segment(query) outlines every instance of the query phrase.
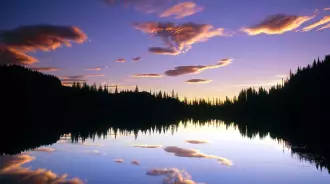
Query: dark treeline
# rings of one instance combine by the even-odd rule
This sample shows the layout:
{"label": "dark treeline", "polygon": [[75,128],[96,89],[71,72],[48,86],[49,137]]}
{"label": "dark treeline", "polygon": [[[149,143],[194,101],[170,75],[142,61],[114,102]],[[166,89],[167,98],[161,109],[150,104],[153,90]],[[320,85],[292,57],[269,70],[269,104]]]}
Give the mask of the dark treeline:
{"label": "dark treeline", "polygon": [[[160,91],[156,93],[140,92],[137,87],[133,92],[127,90],[119,92],[117,88],[112,94],[106,87],[100,87],[98,88],[94,85],[90,86],[85,84],[74,83],[72,87],[63,86],[58,78],[50,75],[46,75],[20,66],[0,66],[0,81],[2,88],[0,92],[1,103],[4,108],[3,117],[20,118],[25,121],[36,120],[36,124],[41,119],[47,120],[52,119],[65,120],[70,119],[78,122],[82,119],[84,120],[88,119],[93,120],[108,118],[115,119],[133,119],[131,120],[144,119],[142,120],[157,118],[157,119],[170,118],[176,119],[184,114],[184,103],[179,101],[177,95],[173,92],[169,94]],[[57,121],[56,126],[62,123]],[[65,126],[70,126],[70,124],[65,124]],[[77,123],[73,121],[71,124]]]}

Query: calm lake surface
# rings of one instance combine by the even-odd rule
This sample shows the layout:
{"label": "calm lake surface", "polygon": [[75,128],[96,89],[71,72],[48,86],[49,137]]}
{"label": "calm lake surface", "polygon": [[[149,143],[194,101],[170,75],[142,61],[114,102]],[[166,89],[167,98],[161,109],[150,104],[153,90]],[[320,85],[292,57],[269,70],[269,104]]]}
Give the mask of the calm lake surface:
{"label": "calm lake surface", "polygon": [[96,136],[92,139],[80,140],[72,142],[69,134],[62,137],[57,143],[12,156],[1,156],[0,161],[0,181],[11,183],[18,181],[28,181],[27,183],[37,183],[41,181],[55,181],[52,183],[77,183],[108,184],[112,183],[125,184],[191,184],[195,183],[218,184],[242,184],[250,183],[271,184],[288,183],[292,184],[313,183],[330,183],[330,176],[327,170],[319,170],[311,162],[300,159],[297,155],[293,154],[283,141],[273,139],[268,136],[261,138],[257,135],[252,139],[242,136],[235,126],[227,126],[221,123],[211,122],[205,125],[198,125],[188,122],[160,132],[156,131],[138,132],[133,133],[127,132],[116,132],[110,129],[107,135]]}

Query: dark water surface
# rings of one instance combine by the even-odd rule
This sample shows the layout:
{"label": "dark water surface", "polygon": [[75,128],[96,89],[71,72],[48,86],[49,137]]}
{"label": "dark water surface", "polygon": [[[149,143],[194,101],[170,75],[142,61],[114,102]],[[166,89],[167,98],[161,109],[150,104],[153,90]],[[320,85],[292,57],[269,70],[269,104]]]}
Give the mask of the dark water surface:
{"label": "dark water surface", "polygon": [[302,159],[295,154],[291,153],[290,148],[284,141],[272,139],[269,135],[261,138],[257,135],[251,138],[243,136],[234,125],[229,126],[217,121],[211,121],[205,124],[198,124],[187,121],[162,129],[151,129],[144,131],[117,131],[111,128],[103,133],[95,134],[89,138],[82,140],[79,136],[68,134],[64,135],[54,144],[37,148],[20,154],[0,156],[0,183],[51,183],[55,184],[64,183],[77,183],[106,184],[110,183],[127,184],[192,184],[196,183],[219,184],[242,184],[250,183],[271,184],[288,183],[292,184],[313,183],[330,183],[330,176],[327,170],[317,169],[313,163]]}

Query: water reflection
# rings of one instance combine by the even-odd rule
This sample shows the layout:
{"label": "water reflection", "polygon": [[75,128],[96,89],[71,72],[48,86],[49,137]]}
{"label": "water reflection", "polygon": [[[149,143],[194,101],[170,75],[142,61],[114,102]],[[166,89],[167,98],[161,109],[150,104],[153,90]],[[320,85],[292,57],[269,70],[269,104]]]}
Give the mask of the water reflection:
{"label": "water reflection", "polygon": [[21,183],[32,184],[81,184],[83,183],[79,178],[67,179],[67,175],[65,174],[59,176],[50,170],[40,169],[32,170],[29,168],[22,167],[22,165],[31,162],[36,158],[26,154],[21,155],[9,156],[4,156],[0,157],[0,183],[17,184]]}
{"label": "water reflection", "polygon": [[[81,128],[68,131],[59,135],[55,132],[56,140],[53,145],[35,148],[33,147],[23,154],[34,158],[27,162],[22,162],[17,166],[32,173],[40,168],[48,168],[44,172],[52,173],[53,178],[65,183],[65,182],[106,183],[170,183],[180,183],[184,184],[201,182],[206,183],[243,183],[284,183],[288,181],[295,183],[330,183],[330,175],[321,171],[317,171],[312,164],[298,159],[305,158],[298,154],[291,154],[292,145],[282,139],[271,138],[272,134],[263,132],[259,133],[235,124],[221,121],[211,120],[213,121],[183,121],[165,125],[146,123],[150,125],[140,129],[121,124],[119,126],[113,123],[91,129]],[[81,179],[70,179],[65,175],[59,175],[54,173],[67,173],[71,176],[76,176]],[[1,160],[6,157],[19,157],[23,155],[1,156]],[[29,144],[18,146],[22,148],[28,148]],[[146,177],[150,175],[160,177]],[[28,143],[27,139],[22,143]],[[37,145],[38,141],[32,144]]]}
{"label": "water reflection", "polygon": [[214,155],[210,155],[202,153],[198,150],[191,149],[187,149],[174,146],[169,146],[164,148],[165,151],[170,153],[174,153],[175,156],[184,157],[204,158],[209,159],[215,159],[221,163],[222,164],[227,166],[231,166],[234,164],[229,159],[222,157]]}

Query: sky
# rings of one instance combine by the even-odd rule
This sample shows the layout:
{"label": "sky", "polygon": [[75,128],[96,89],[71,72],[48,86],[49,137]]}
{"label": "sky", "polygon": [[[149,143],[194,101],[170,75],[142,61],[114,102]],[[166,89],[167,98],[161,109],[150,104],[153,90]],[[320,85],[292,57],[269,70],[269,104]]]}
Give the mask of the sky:
{"label": "sky", "polygon": [[298,66],[305,66],[320,56],[321,60],[326,54],[330,54],[330,0],[257,0],[250,1],[242,0],[124,0],[58,0],[54,1],[36,0],[2,0],[0,8],[0,64],[19,64],[46,73],[58,76],[66,85],[76,81],[85,81],[91,84],[117,86],[121,89],[134,89],[137,84],[141,90],[160,90],[169,92],[173,89],[179,93],[180,97],[197,98],[232,97],[238,94],[241,89],[251,86],[257,87],[262,86],[267,87],[281,82],[291,70],[295,71]]}

